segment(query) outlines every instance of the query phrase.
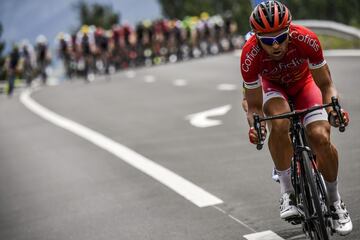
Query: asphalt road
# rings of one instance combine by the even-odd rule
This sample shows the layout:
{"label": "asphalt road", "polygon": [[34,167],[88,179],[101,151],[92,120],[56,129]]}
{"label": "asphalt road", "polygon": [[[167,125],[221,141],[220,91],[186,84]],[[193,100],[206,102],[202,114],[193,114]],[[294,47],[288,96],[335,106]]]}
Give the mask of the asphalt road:
{"label": "asphalt road", "polygon": [[[80,81],[66,82],[55,87],[47,87],[32,93],[31,98],[41,105],[62,116],[95,131],[183,178],[221,200],[221,204],[199,207],[187,198],[112,153],[65,129],[57,126],[31,111],[19,100],[20,92],[11,99],[0,95],[0,239],[9,240],[15,239],[48,240],[54,239],[99,240],[169,240],[186,240],[303,239],[301,229],[280,220],[278,206],[279,186],[271,180],[272,163],[267,149],[258,152],[247,140],[248,127],[240,105],[242,97],[238,58],[230,54],[215,57],[118,73],[109,80],[101,78],[89,84]],[[360,57],[330,57],[326,58],[331,68],[333,78],[340,93],[343,107],[351,112],[351,124],[343,134],[333,130],[332,136],[341,157],[339,182],[341,194],[351,214],[354,226],[354,232],[346,237],[336,237],[332,239],[360,239],[360,145],[358,139],[360,132]],[[222,121],[207,127],[197,127],[190,122],[188,115],[214,109],[224,106],[222,113],[206,113],[215,115],[209,119]],[[268,236],[261,238],[260,233]]]}

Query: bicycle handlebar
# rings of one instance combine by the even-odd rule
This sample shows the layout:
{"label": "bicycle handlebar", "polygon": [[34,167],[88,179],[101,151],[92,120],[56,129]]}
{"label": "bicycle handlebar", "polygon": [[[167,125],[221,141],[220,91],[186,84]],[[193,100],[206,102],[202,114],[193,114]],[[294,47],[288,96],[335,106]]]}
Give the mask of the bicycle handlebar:
{"label": "bicycle handlebar", "polygon": [[317,110],[329,107],[332,107],[336,114],[339,118],[339,122],[340,124],[339,129],[340,133],[345,131],[345,126],[344,119],[341,113],[341,107],[338,100],[334,95],[331,99],[331,103],[321,105],[312,107],[307,109],[300,110],[296,110],[286,113],[275,115],[268,117],[261,117],[257,114],[255,112],[253,116],[254,120],[254,129],[256,130],[258,137],[258,143],[256,147],[259,150],[261,150],[263,146],[264,142],[262,139],[263,138],[261,130],[261,122],[271,120],[288,118],[288,119],[292,118],[296,116],[302,116],[314,111]]}

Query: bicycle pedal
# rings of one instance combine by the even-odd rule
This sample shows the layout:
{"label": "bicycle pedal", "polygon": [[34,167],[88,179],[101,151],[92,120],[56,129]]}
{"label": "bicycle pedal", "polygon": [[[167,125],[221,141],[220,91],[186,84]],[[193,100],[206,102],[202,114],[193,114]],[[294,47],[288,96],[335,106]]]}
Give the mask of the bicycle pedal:
{"label": "bicycle pedal", "polygon": [[302,219],[301,216],[293,216],[295,217],[291,217],[284,220],[286,221],[293,225],[298,225],[302,223]]}

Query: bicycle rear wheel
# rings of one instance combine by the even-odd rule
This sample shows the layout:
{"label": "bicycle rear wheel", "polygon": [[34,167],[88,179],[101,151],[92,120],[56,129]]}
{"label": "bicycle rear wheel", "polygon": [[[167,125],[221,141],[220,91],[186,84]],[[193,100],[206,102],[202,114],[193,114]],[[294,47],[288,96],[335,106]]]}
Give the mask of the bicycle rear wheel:
{"label": "bicycle rear wheel", "polygon": [[323,207],[324,203],[322,198],[319,197],[322,190],[318,188],[317,184],[315,182],[312,164],[312,159],[310,159],[308,151],[303,151],[302,154],[302,186],[302,190],[304,197],[304,204],[307,210],[306,223],[306,230],[308,233],[310,238],[316,240],[329,240],[329,237],[327,229],[327,222],[324,216]]}

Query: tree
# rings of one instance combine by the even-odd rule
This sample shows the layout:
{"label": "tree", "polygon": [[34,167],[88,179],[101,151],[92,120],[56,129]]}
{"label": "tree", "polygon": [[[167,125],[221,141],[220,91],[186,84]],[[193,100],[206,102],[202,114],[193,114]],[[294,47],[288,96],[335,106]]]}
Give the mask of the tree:
{"label": "tree", "polygon": [[94,25],[98,27],[101,27],[105,29],[109,29],[115,24],[119,24],[120,14],[121,13],[115,13],[111,6],[109,5],[102,5],[98,3],[95,3],[90,5],[83,1],[81,1],[74,5],[74,8],[77,10],[80,23],[80,27],[79,28],[83,25]]}
{"label": "tree", "polygon": [[300,0],[283,0],[282,2],[289,7],[294,19],[313,19],[330,20],[342,23],[359,27],[360,25],[360,1],[358,0]]}
{"label": "tree", "polygon": [[[175,18],[182,19],[186,16],[198,16],[201,12],[206,11],[211,15],[218,14],[223,14],[227,11],[231,12],[233,17],[238,24],[240,32],[244,33],[250,29],[249,24],[249,17],[252,9],[250,0],[204,0],[200,1],[196,0],[158,0],[162,8],[163,15],[169,18]],[[359,27],[360,25],[360,0],[279,0],[289,7],[290,10],[294,19],[317,19],[337,21],[342,23]]]}
{"label": "tree", "polygon": [[207,12],[211,15],[220,14],[224,14],[230,12],[235,21],[238,23],[240,31],[244,33],[249,30],[249,23],[248,19],[251,12],[251,4],[250,0],[235,0],[237,1],[229,0],[202,0],[200,5],[199,2],[201,1],[191,0],[158,0],[162,8],[162,12],[165,17],[172,18],[182,19],[187,16],[199,16],[203,12]]}

